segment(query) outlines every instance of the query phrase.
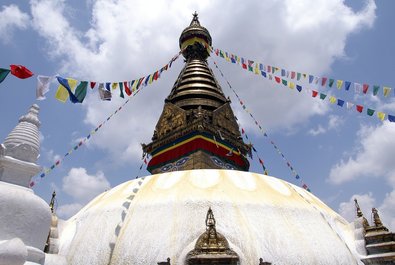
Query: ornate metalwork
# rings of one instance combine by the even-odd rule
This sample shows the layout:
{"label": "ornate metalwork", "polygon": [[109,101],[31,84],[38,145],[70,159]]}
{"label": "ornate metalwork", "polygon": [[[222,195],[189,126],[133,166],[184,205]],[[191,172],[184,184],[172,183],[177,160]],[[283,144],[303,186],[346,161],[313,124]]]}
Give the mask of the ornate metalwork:
{"label": "ornate metalwork", "polygon": [[369,227],[369,224],[366,218],[364,217],[357,200],[356,198],[354,199],[357,215],[357,217],[360,218],[362,217],[363,226],[365,230]]}
{"label": "ornate metalwork", "polygon": [[221,234],[217,232],[216,227],[216,222],[213,213],[210,207],[206,216],[206,230],[198,239],[195,245],[195,248],[187,254],[186,262],[188,265],[203,264],[224,264],[235,265],[239,263],[239,258],[236,252],[229,248],[229,244],[226,238]]}
{"label": "ornate metalwork", "polygon": [[373,219],[374,221],[375,227],[379,228],[383,228],[381,229],[388,231],[388,229],[382,224],[384,223],[382,223],[377,210],[376,208],[372,208]]}

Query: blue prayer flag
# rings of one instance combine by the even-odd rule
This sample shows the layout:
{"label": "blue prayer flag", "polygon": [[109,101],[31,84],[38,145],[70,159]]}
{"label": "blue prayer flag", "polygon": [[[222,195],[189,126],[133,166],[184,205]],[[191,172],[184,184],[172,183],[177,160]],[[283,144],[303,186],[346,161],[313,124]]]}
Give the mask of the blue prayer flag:
{"label": "blue prayer flag", "polygon": [[351,83],[352,82],[346,81],[345,82],[345,90],[347,90],[348,91],[350,87]]}

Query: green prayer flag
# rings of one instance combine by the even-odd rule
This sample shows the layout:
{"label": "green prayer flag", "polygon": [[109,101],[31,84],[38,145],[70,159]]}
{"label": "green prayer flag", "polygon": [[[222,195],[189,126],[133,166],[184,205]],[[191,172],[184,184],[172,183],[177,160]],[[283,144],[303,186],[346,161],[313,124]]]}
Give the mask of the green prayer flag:
{"label": "green prayer flag", "polygon": [[332,87],[334,83],[334,79],[329,79],[329,87]]}
{"label": "green prayer flag", "polygon": [[282,84],[286,86],[287,86],[287,80],[282,79]]}
{"label": "green prayer flag", "polygon": [[0,68],[0,83],[6,78],[10,71],[9,69]]}
{"label": "green prayer flag", "polygon": [[320,99],[323,100],[325,99],[327,95],[322,93],[320,93]]}
{"label": "green prayer flag", "polygon": [[367,115],[372,116],[374,114],[375,110],[368,108],[367,111]]}
{"label": "green prayer flag", "polygon": [[86,81],[81,81],[77,88],[76,87],[75,96],[77,98],[79,103],[82,103],[85,97],[86,97],[87,91],[88,82]]}
{"label": "green prayer flag", "polygon": [[123,89],[123,83],[121,82],[119,82],[120,93],[120,97],[124,98]]}
{"label": "green prayer flag", "polygon": [[379,85],[374,85],[373,88],[373,95],[377,95],[378,91],[379,91],[380,87]]}
{"label": "green prayer flag", "polygon": [[301,73],[298,72],[297,75],[297,80],[300,80],[301,77]]}

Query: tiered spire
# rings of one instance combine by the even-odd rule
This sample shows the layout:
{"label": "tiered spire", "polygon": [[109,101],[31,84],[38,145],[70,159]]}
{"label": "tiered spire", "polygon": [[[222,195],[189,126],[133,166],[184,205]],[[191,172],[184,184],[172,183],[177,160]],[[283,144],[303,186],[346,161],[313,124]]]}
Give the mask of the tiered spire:
{"label": "tiered spire", "polygon": [[189,26],[183,30],[179,40],[180,47],[186,63],[178,77],[169,95],[166,99],[163,111],[156,126],[151,144],[143,145],[143,150],[152,156],[147,169],[153,174],[169,171],[189,169],[208,169],[206,168],[249,170],[249,162],[245,157],[251,147],[243,142],[236,119],[230,106],[230,101],[225,96],[221,88],[207,62],[212,41],[211,37],[207,29],[201,26],[196,11]]}

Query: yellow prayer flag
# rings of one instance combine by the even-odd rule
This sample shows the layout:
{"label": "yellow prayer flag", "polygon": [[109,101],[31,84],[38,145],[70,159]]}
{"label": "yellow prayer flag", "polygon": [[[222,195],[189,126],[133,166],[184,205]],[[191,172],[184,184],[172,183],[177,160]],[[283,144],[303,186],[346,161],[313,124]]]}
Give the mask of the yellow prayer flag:
{"label": "yellow prayer flag", "polygon": [[330,103],[334,104],[338,101],[337,100],[334,96],[330,96],[329,100],[330,102]]}
{"label": "yellow prayer flag", "polygon": [[[61,85],[59,85],[55,95],[55,98],[60,101],[64,103],[66,102],[69,97],[69,94],[66,88]],[[66,78],[68,81],[69,86],[71,90],[72,91],[74,92],[75,87],[78,81],[74,79],[68,78]]]}
{"label": "yellow prayer flag", "polygon": [[289,87],[290,89],[294,89],[295,87],[295,83],[291,82],[289,82]]}
{"label": "yellow prayer flag", "polygon": [[260,74],[259,68],[257,66],[254,71],[255,74]]}
{"label": "yellow prayer flag", "polygon": [[112,83],[112,87],[111,85],[112,90],[113,90],[117,89],[118,83]]}
{"label": "yellow prayer flag", "polygon": [[391,90],[391,88],[389,87],[383,87],[383,92],[385,97],[387,97],[389,94]]}
{"label": "yellow prayer flag", "polygon": [[153,78],[154,74],[151,74],[149,78],[149,82],[147,83],[151,84],[153,82]]}
{"label": "yellow prayer flag", "polygon": [[342,89],[341,88],[343,84],[343,80],[337,80],[336,83],[338,89]]}
{"label": "yellow prayer flag", "polygon": [[382,122],[384,119],[386,114],[382,112],[377,112],[377,116]]}

